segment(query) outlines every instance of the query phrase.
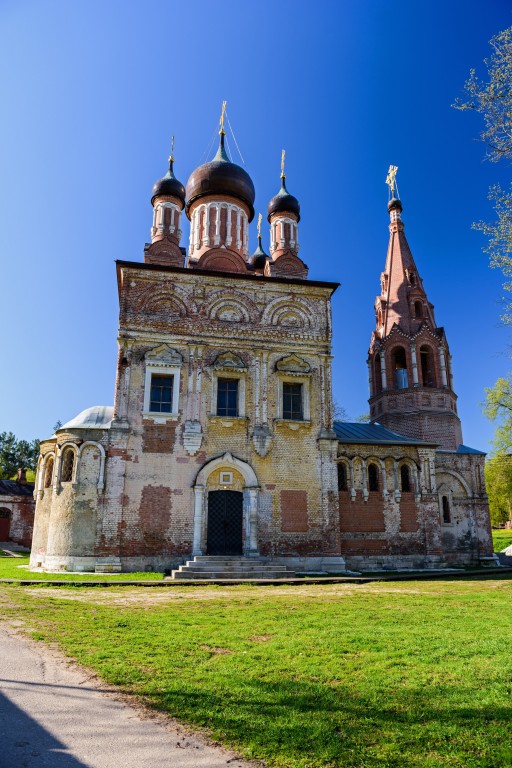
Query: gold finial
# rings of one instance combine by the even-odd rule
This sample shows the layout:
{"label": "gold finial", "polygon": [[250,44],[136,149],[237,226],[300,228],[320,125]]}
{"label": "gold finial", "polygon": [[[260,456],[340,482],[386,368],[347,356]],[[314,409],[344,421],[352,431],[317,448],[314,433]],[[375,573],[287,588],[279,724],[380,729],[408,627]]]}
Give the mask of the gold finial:
{"label": "gold finial", "polygon": [[262,215],[260,212],[258,216],[257,226],[258,238],[262,237],[261,236],[261,229]]}
{"label": "gold finial", "polygon": [[169,162],[174,162],[174,135],[172,135],[171,144],[171,153],[168,159]]}
{"label": "gold finial", "polygon": [[222,135],[226,134],[225,133],[224,126],[225,115],[227,103],[226,101],[223,101],[222,106],[222,108],[220,120],[220,129],[219,133]]}
{"label": "gold finial", "polygon": [[282,179],[286,178],[285,171],[285,151],[283,148],[282,152],[281,161],[281,177]]}
{"label": "gold finial", "polygon": [[396,178],[398,167],[396,166],[390,165],[386,179],[386,183],[388,186],[390,194],[390,198],[397,197],[398,199],[398,188],[396,182]]}

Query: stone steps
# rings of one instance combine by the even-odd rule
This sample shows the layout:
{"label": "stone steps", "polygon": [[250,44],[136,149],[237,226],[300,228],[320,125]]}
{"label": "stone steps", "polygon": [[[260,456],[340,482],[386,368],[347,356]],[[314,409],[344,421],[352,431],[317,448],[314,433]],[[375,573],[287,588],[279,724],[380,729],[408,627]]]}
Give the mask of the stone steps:
{"label": "stone steps", "polygon": [[245,558],[237,556],[197,556],[192,560],[172,571],[171,578],[177,580],[189,580],[193,579],[208,580],[225,579],[244,580],[291,578],[296,574],[284,565],[273,564],[258,558]]}

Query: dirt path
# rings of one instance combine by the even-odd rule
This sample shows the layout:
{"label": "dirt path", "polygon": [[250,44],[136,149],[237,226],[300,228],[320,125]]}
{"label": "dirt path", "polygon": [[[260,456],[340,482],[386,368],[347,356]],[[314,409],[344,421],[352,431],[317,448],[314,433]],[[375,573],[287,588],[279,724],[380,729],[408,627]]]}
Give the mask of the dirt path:
{"label": "dirt path", "polygon": [[254,768],[254,763],[245,762],[220,747],[211,745],[162,715],[152,715],[142,708],[123,701],[119,695],[82,669],[46,647],[28,639],[8,627],[0,629],[0,768],[146,768]]}

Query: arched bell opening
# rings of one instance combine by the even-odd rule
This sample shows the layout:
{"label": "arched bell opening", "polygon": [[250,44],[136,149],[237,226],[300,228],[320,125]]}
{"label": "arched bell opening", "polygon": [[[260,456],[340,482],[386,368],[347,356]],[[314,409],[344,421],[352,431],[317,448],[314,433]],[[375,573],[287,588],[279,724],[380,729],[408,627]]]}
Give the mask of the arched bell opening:
{"label": "arched bell opening", "polygon": [[392,355],[392,366],[395,385],[395,388],[400,389],[408,388],[409,384],[408,381],[407,360],[405,348],[401,346],[394,348]]}

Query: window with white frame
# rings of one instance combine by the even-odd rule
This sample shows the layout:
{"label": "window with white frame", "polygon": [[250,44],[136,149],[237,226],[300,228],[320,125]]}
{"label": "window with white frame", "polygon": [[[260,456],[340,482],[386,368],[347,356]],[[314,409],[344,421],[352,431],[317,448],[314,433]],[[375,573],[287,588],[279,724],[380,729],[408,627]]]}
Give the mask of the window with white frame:
{"label": "window with white frame", "polygon": [[217,403],[216,412],[218,416],[238,417],[238,409],[238,398],[239,380],[235,378],[221,378],[219,377],[217,381]]}
{"label": "window with white frame", "polygon": [[164,419],[178,415],[179,403],[180,376],[182,357],[180,353],[164,344],[146,353],[145,360],[144,401],[143,416]]}
{"label": "window with white frame", "polygon": [[228,351],[218,355],[213,365],[211,400],[211,416],[234,418],[245,416],[245,382],[247,369],[243,360],[238,354]]}
{"label": "window with white frame", "polygon": [[151,377],[150,406],[149,410],[153,412],[168,413],[172,413],[173,389],[174,375],[161,375],[157,373],[152,373]]}
{"label": "window with white frame", "polygon": [[291,421],[310,421],[310,390],[311,368],[310,363],[294,354],[292,354],[277,361],[275,367],[278,383],[278,418]]}
{"label": "window with white frame", "polygon": [[303,384],[301,383],[284,381],[282,385],[282,415],[283,419],[296,420],[304,420],[303,395]]}

